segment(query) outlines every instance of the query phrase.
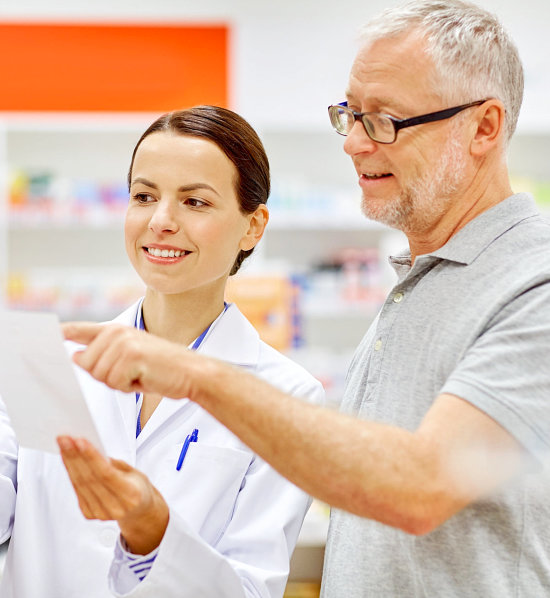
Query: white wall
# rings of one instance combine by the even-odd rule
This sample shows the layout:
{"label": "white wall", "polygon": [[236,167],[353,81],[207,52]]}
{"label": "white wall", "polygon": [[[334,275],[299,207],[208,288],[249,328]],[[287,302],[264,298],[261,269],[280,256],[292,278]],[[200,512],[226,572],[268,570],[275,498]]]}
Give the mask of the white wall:
{"label": "white wall", "polygon": [[[232,53],[232,106],[260,129],[277,129],[299,125],[305,129],[324,130],[327,126],[326,106],[341,97],[355,48],[355,38],[358,27],[372,15],[387,6],[397,4],[396,0],[335,0],[331,2],[313,0],[58,0],[3,0],[0,4],[0,19],[20,21],[38,20],[114,22],[127,21],[167,22],[182,21],[225,21],[233,26]],[[550,2],[546,0],[479,0],[479,4],[498,14],[516,40],[525,64],[526,78],[526,98],[520,122],[521,131],[535,130],[541,120],[550,132],[550,37],[547,32],[550,19]]]}

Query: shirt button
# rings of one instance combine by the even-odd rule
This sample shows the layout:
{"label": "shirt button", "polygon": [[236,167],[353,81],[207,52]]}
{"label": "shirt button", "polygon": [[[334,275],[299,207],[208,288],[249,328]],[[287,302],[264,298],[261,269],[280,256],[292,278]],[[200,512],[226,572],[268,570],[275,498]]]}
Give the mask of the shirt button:
{"label": "shirt button", "polygon": [[383,340],[379,339],[375,342],[374,346],[374,350],[377,351],[379,351],[381,349],[382,345],[382,341]]}
{"label": "shirt button", "polygon": [[403,294],[404,293],[398,292],[394,295],[393,300],[393,302],[396,303],[400,303],[402,300],[404,296]]}
{"label": "shirt button", "polygon": [[110,547],[114,546],[116,542],[118,536],[118,532],[113,529],[106,528],[101,531],[99,535],[100,542],[103,546]]}

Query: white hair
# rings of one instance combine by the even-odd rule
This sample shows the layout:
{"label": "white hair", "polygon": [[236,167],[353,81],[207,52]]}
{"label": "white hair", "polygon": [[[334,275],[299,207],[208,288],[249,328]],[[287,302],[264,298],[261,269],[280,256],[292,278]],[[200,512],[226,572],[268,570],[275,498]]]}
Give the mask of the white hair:
{"label": "white hair", "polygon": [[459,104],[489,98],[496,98],[503,102],[506,112],[507,139],[512,136],[516,126],[522,101],[524,82],[523,69],[516,45],[495,16],[473,4],[459,0],[412,0],[400,6],[387,9],[361,29],[361,42],[370,43],[379,39],[399,36],[415,31],[426,37],[427,51],[435,64],[437,89],[446,101]]}

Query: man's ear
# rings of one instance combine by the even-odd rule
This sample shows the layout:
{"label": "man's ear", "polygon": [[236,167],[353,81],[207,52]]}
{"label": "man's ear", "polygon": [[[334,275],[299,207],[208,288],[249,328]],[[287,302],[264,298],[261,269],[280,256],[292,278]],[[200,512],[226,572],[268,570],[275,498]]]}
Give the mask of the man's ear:
{"label": "man's ear", "polygon": [[249,214],[249,226],[247,231],[240,241],[240,250],[246,251],[255,247],[262,237],[269,219],[269,212],[265,204],[260,204],[252,214]]}
{"label": "man's ear", "polygon": [[476,108],[475,123],[476,129],[471,142],[471,153],[476,156],[480,156],[486,153],[500,143],[503,138],[506,134],[506,125],[505,118],[506,112],[503,103],[496,99],[491,99]]}

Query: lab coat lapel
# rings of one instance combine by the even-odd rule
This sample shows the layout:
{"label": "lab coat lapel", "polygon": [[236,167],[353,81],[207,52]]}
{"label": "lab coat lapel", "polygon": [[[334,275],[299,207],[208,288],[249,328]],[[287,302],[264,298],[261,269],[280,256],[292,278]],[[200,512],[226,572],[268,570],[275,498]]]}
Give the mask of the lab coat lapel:
{"label": "lab coat lapel", "polygon": [[[135,464],[135,429],[136,415],[134,394],[126,394],[115,391],[96,380],[85,371],[75,366],[75,373],[82,389],[89,409],[95,422],[105,451],[108,456],[121,459],[131,464]],[[132,306],[115,319],[114,322],[129,325],[133,325],[137,308],[139,302]],[[67,342],[67,349],[69,353],[81,347],[75,343]],[[126,430],[121,435],[121,429]]]}
{"label": "lab coat lapel", "polygon": [[[197,352],[237,365],[254,367],[258,363],[260,347],[260,339],[257,331],[244,316],[235,304],[229,304],[228,308],[216,324],[209,332]],[[135,326],[136,314],[141,301],[140,299],[112,321],[116,323],[131,326]]]}
{"label": "lab coat lapel", "polygon": [[[230,304],[225,313],[207,335],[197,352],[207,355],[244,367],[254,367],[258,362],[260,342],[258,333],[246,319],[234,304]],[[138,449],[159,433],[164,433],[169,426],[170,428],[177,415],[179,420],[186,418],[198,407],[187,399],[174,400],[163,399],[153,413],[137,439],[137,445]]]}
{"label": "lab coat lapel", "polygon": [[[89,401],[89,406],[95,421],[100,423],[100,434],[106,451],[109,456],[121,459],[132,465],[136,463],[136,400],[135,393],[125,393],[113,390],[101,383],[94,381],[96,387],[90,396],[94,397]],[[129,326],[134,326],[137,311],[140,300],[131,306],[111,322]],[[124,433],[120,433],[123,428]]]}
{"label": "lab coat lapel", "polygon": [[[132,407],[135,419],[135,397],[133,407],[130,396],[113,390],[96,380],[81,368],[75,368],[76,376],[82,390],[89,410],[96,425],[105,452],[108,456],[121,459],[133,464],[135,457],[135,442],[131,442],[128,436],[129,416],[129,411]],[[121,428],[126,429],[126,434],[121,434]]]}
{"label": "lab coat lapel", "polygon": [[260,341],[259,334],[239,310],[235,304],[230,304],[225,313],[205,339],[198,352],[237,365],[245,367],[255,367],[258,363],[260,347]]}
{"label": "lab coat lapel", "polygon": [[[144,428],[136,439],[136,431],[137,415],[135,394],[132,394],[133,402],[126,399],[127,396],[122,393],[117,393],[117,400],[124,418],[126,432],[131,441],[133,447],[135,459],[135,451],[143,446],[151,437],[164,430],[174,418],[175,415],[188,408],[193,406],[187,399],[177,400],[170,400],[164,399],[157,407]],[[137,312],[141,303],[140,299],[114,320],[117,323],[130,326],[135,326]]]}
{"label": "lab coat lapel", "polygon": [[163,398],[145,425],[137,439],[137,448],[139,449],[152,437],[160,433],[164,434],[165,429],[171,427],[172,423],[176,416],[184,411],[191,411],[197,407],[196,404],[192,403],[187,399],[174,400]]}

